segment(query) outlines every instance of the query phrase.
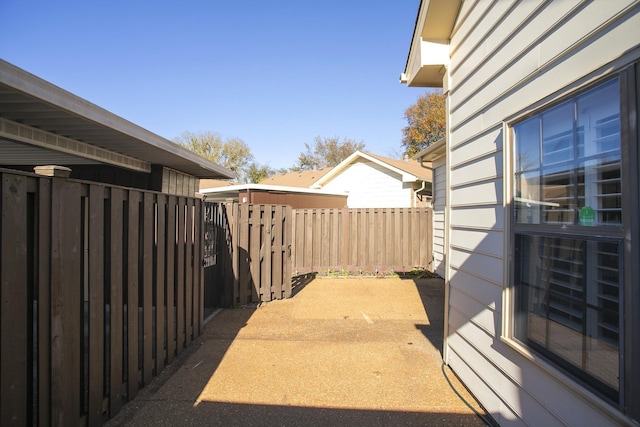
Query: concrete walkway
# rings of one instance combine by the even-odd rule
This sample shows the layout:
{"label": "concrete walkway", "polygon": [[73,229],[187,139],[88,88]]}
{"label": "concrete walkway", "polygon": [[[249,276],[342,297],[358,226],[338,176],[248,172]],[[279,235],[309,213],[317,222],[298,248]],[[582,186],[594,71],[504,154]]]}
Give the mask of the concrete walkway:
{"label": "concrete walkway", "polygon": [[203,335],[117,415],[108,426],[231,426],[394,426],[407,425],[430,426],[481,426],[486,424],[474,411],[482,412],[479,405],[441,361],[444,298],[443,283],[441,279],[385,279],[352,278],[348,279],[315,279],[291,299],[267,303],[258,308],[225,309],[207,323]]}

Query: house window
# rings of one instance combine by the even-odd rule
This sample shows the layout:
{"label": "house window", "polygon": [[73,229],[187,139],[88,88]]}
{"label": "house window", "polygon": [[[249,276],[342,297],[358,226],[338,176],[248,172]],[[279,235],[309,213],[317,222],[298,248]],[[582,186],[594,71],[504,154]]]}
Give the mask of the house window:
{"label": "house window", "polygon": [[623,169],[622,157],[620,80],[613,79],[513,125],[514,147],[514,170],[512,232],[514,253],[513,274],[514,308],[513,338],[541,355],[599,394],[614,402],[621,402],[624,343],[623,338],[623,310],[625,253],[624,224],[630,214],[624,207],[622,190],[629,172]]}

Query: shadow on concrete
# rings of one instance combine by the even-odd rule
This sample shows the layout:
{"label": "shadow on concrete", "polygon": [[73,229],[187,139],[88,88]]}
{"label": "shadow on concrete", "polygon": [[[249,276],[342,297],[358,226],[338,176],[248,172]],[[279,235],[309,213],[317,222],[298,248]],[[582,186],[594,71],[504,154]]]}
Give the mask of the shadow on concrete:
{"label": "shadow on concrete", "polygon": [[308,284],[316,278],[317,272],[312,272],[310,273],[297,275],[292,278],[292,292],[291,297],[293,297],[305,288],[307,284]]}
{"label": "shadow on concrete", "polygon": [[444,317],[444,280],[436,280],[424,278],[413,279],[425,310],[429,319],[429,324],[416,324],[416,328],[420,330],[425,337],[439,350],[441,357],[443,353]]}
{"label": "shadow on concrete", "polygon": [[170,402],[161,413],[150,411],[143,416],[132,420],[131,424],[125,423],[112,425],[158,426],[323,426],[411,426],[474,426],[483,425],[477,416],[468,414],[430,412],[380,411],[349,409],[319,408],[310,407],[230,403],[220,402],[202,402],[195,407],[189,402]]}
{"label": "shadow on concrete", "polygon": [[[343,349],[374,349],[377,343],[372,330],[385,323],[384,319],[360,319],[355,316],[341,318],[339,310],[334,313],[334,320],[305,316],[306,321],[318,326],[311,329],[300,329],[304,319],[289,323],[294,330],[291,335],[284,335],[270,327],[275,325],[262,325],[264,329],[243,331],[250,321],[255,329],[255,319],[251,320],[259,309],[253,307],[224,309],[208,322],[202,335],[147,387],[114,418],[108,422],[107,426],[202,426],[231,425],[272,426],[391,426],[410,425],[433,426],[483,426],[486,422],[472,410],[467,412],[461,405],[439,400],[446,390],[447,384],[437,379],[440,375],[442,352],[444,286],[440,282],[427,279],[414,279],[415,285],[429,320],[415,326],[440,353],[433,356],[435,366],[426,374],[412,374],[424,379],[417,382],[421,391],[404,390],[413,386],[408,383],[383,392],[392,394],[400,391],[406,400],[401,401],[396,398],[387,408],[371,406],[350,409],[347,402],[339,403],[341,407],[292,404],[278,404],[273,386],[272,391],[273,404],[244,402],[241,398],[230,401],[221,398],[210,400],[201,396],[229,353],[239,354],[235,343],[241,334],[244,340],[260,337],[254,352],[244,352],[244,357],[253,357],[276,341],[296,339],[295,345],[314,348],[340,348],[340,341],[345,339],[353,344]],[[433,404],[420,411],[411,409],[412,399],[433,389]],[[246,379],[239,387],[251,391],[254,377],[243,377],[245,359],[236,359],[237,375]],[[311,370],[315,366],[319,371],[357,365],[336,363],[335,359],[327,359],[324,366],[309,364]],[[265,366],[264,375],[275,375],[270,355],[264,354],[258,358]],[[410,359],[420,351],[418,342],[397,351]],[[365,395],[380,380],[374,375],[363,383]],[[359,355],[340,353],[329,353],[330,357],[363,357],[363,362],[369,357],[360,351]],[[296,303],[297,309],[304,313],[313,309],[301,303],[309,300],[307,292],[305,297]],[[341,385],[338,378],[329,388],[352,388],[351,393],[358,393],[358,388],[352,385]],[[341,371],[339,377],[347,378],[357,376],[357,372]],[[345,310],[359,312],[360,308],[353,308],[354,303],[347,300]],[[305,380],[304,375],[291,377],[294,386]],[[385,340],[396,332],[385,334],[379,345],[389,345]],[[389,324],[392,331],[398,331],[396,320],[391,320]],[[394,358],[394,364],[415,363]],[[396,384],[403,381],[403,377],[397,377],[388,384]],[[337,330],[324,329],[332,324],[338,326]],[[263,382],[264,378],[255,378],[256,383]],[[381,326],[381,331],[391,331],[385,326]],[[397,372],[391,366],[388,372]],[[290,304],[284,301],[273,304]],[[453,394],[449,399],[458,400]],[[316,289],[310,286],[308,292]],[[327,308],[335,311],[335,306]]]}

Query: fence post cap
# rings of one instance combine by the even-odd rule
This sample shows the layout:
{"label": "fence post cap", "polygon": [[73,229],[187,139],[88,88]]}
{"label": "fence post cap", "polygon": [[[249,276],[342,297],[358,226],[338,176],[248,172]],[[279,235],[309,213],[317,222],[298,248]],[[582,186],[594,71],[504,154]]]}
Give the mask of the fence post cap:
{"label": "fence post cap", "polygon": [[58,177],[69,178],[71,171],[71,169],[67,167],[56,165],[44,165],[40,166],[33,167],[36,174],[53,177]]}

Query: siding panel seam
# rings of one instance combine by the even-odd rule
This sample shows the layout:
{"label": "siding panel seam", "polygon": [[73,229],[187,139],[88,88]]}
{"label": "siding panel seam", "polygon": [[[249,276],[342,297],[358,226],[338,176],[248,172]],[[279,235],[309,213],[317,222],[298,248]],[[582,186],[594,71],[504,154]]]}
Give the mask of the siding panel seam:
{"label": "siding panel seam", "polygon": [[[483,129],[475,134],[455,144],[450,146],[449,150],[449,154],[463,147],[464,146],[476,141],[481,138],[487,136],[493,132],[503,130],[503,123],[501,122],[493,125],[487,128]],[[496,148],[496,149],[484,152],[476,157],[469,159],[469,161],[473,161],[478,159],[494,151],[503,150],[503,148]],[[450,132],[453,134],[453,131]]]}
{"label": "siding panel seam", "polygon": [[486,184],[495,182],[499,180],[503,179],[504,175],[493,175],[491,176],[462,182],[450,185],[451,190],[461,189],[471,187],[481,184]]}
{"label": "siding panel seam", "polygon": [[451,264],[450,269],[457,271],[459,271],[474,277],[478,279],[497,286],[504,289],[503,285],[489,279],[481,276],[470,271],[455,265]]}

